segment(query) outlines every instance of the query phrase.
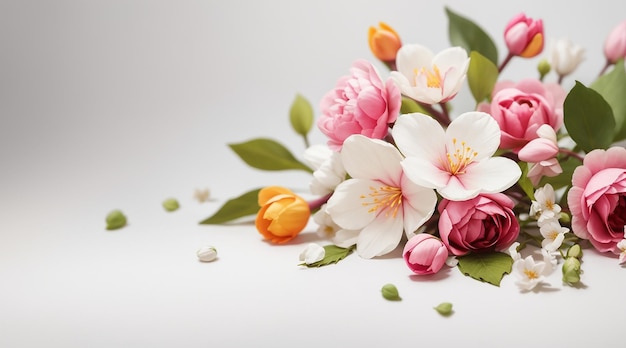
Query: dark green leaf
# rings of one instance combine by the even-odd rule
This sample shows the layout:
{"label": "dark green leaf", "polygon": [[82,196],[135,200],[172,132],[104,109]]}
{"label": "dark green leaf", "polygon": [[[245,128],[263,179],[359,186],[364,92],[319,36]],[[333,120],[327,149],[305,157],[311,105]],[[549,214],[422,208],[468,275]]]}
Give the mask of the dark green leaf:
{"label": "dark green leaf", "polygon": [[312,127],[314,118],[313,109],[309,101],[299,94],[295,98],[291,106],[290,111],[290,119],[291,125],[295,132],[301,135],[306,137]]}
{"label": "dark green leaf", "polygon": [[477,51],[472,51],[470,54],[470,63],[467,74],[468,84],[474,98],[477,104],[489,97],[497,80],[499,74],[497,66],[491,61]]}
{"label": "dark green leaf", "polygon": [[615,120],[615,136],[613,141],[618,141],[626,139],[626,73],[623,61],[619,61],[615,65],[612,71],[600,77],[589,86],[603,96],[607,103],[611,106]]}
{"label": "dark green leaf", "polygon": [[454,46],[460,46],[464,48],[469,52],[476,51],[491,61],[494,65],[498,65],[498,54],[497,49],[493,41],[485,31],[472,21],[455,13],[447,7],[445,8],[449,21],[449,37],[450,43]]}
{"label": "dark green leaf", "polygon": [[335,245],[326,245],[324,247],[325,251],[325,255],[323,259],[317,262],[309,264],[303,263],[299,266],[305,266],[311,268],[320,267],[339,262],[352,253],[355,247],[343,248],[339,247]]}
{"label": "dark green leaf", "polygon": [[242,143],[234,144],[229,144],[232,150],[236,152],[242,160],[252,167],[259,169],[275,171],[276,170],[289,170],[293,169],[313,172],[309,167],[296,159],[288,149],[276,141],[271,139],[259,138]]}
{"label": "dark green leaf", "polygon": [[458,257],[458,269],[464,274],[478,280],[499,286],[504,275],[510,273],[512,269],[513,259],[507,254],[500,252],[493,252],[489,253],[471,253],[464,256]]}
{"label": "dark green leaf", "polygon": [[260,208],[258,204],[258,194],[261,189],[256,189],[240,195],[241,196],[228,200],[218,211],[208,218],[200,222],[200,224],[221,224],[243,217],[256,214]]}
{"label": "dark green leaf", "polygon": [[599,148],[604,149],[608,148],[613,142],[614,131],[615,127],[615,120],[610,106],[599,93],[590,88],[588,88],[577,80],[575,85],[567,96],[564,103],[564,120],[565,126],[569,134],[579,147],[586,152]]}

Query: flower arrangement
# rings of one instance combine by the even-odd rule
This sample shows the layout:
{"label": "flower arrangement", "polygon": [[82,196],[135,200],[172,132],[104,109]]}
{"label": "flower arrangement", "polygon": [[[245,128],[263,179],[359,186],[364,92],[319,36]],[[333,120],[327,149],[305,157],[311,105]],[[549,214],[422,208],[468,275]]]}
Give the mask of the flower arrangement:
{"label": "flower arrangement", "polygon": [[[578,80],[568,91],[563,86],[563,78],[573,73],[584,59],[584,49],[567,40],[557,40],[537,67],[537,76],[515,81],[501,79],[501,73],[512,59],[534,58],[547,51],[543,22],[521,13],[510,20],[502,32],[508,53],[502,60],[491,37],[477,24],[446,7],[451,47],[436,53],[423,45],[403,43],[398,33],[385,23],[369,28],[368,41],[373,56],[389,70],[385,79],[368,59],[357,60],[320,101],[318,119],[309,101],[298,94],[290,108],[290,121],[295,132],[302,136],[307,148],[301,161],[278,141],[263,137],[228,146],[251,167],[263,170],[301,170],[311,173],[309,201],[281,185],[255,189],[227,201],[201,224],[222,224],[248,216],[255,216],[255,227],[266,240],[278,244],[290,241],[312,222],[317,225],[317,233],[328,241],[327,245],[309,244],[300,256],[301,266],[318,267],[335,263],[354,253],[363,258],[377,258],[402,246],[405,268],[418,275],[435,274],[445,267],[456,267],[465,275],[497,286],[506,274],[513,274],[520,289],[527,292],[543,282],[547,275],[561,268],[563,283],[574,286],[580,282],[583,248],[593,248],[626,264],[626,149],[621,144],[626,138],[626,74],[623,62],[626,55],[626,20],[608,34],[604,47],[606,63],[595,80],[586,85]],[[452,115],[450,106],[466,82],[475,101],[475,106]],[[327,139],[327,143],[310,145],[307,136],[315,123]]]}

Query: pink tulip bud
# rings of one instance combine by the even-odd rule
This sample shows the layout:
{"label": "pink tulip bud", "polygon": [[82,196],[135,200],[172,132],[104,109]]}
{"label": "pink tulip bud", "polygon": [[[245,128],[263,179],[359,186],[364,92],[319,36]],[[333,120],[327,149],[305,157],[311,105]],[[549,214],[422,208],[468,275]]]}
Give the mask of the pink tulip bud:
{"label": "pink tulip bud", "polygon": [[542,19],[536,20],[526,17],[525,13],[520,13],[510,20],[505,29],[504,36],[507,47],[510,53],[513,55],[529,58],[536,56],[542,52],[544,44],[544,31]]}
{"label": "pink tulip bud", "polygon": [[427,275],[436,273],[442,268],[446,261],[448,256],[448,251],[446,247],[440,239],[424,232],[409,239],[404,248],[403,252],[403,256],[407,265],[415,274],[422,275]]}
{"label": "pink tulip bud", "polygon": [[626,20],[625,20],[615,27],[608,36],[605,42],[604,49],[604,53],[608,61],[613,64],[618,60],[626,57]]}

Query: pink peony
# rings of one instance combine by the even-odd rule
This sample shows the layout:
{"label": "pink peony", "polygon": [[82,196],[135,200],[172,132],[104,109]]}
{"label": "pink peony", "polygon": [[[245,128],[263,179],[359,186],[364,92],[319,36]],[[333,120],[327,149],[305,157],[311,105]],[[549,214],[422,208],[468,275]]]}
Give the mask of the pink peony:
{"label": "pink peony", "polygon": [[443,198],[438,208],[440,215],[438,226],[441,239],[451,253],[457,256],[465,255],[470,252],[477,252],[499,250],[505,250],[518,238],[520,227],[513,211],[514,202],[502,193],[480,195],[472,199],[464,201],[451,201]]}
{"label": "pink peony", "polygon": [[373,139],[382,139],[388,134],[389,124],[394,122],[399,114],[401,103],[401,96],[399,88],[391,79],[384,84],[375,68],[369,61],[357,60],[351,68],[351,75],[342,77],[337,83],[336,87],[323,97],[320,106],[322,114],[317,123],[320,130],[329,138],[328,147],[339,152],[345,139],[354,134],[360,134]]}
{"label": "pink peony", "polygon": [[446,261],[448,256],[448,250],[441,240],[429,234],[421,233],[410,238],[406,244],[403,251],[403,256],[407,265],[415,274],[422,275],[427,275],[436,273],[442,268]]}
{"label": "pink peony", "polygon": [[572,216],[572,230],[578,237],[589,240],[596,249],[601,252],[612,252],[619,255],[620,251],[617,245],[624,237],[624,229],[626,225],[626,149],[621,147],[613,147],[606,150],[597,149],[588,153],[584,158],[583,165],[576,168],[573,174],[572,181],[573,186],[568,193],[568,203]]}
{"label": "pink peony", "polygon": [[566,94],[564,90],[557,84],[544,84],[535,79],[525,79],[516,84],[511,81],[503,81],[496,84],[492,93],[492,101],[490,105],[483,103],[479,105],[478,109],[491,114],[497,122],[501,130],[501,142],[500,147],[504,149],[510,149],[517,152],[530,141],[538,137],[537,131],[540,126],[547,124],[556,131],[563,125],[563,104]]}

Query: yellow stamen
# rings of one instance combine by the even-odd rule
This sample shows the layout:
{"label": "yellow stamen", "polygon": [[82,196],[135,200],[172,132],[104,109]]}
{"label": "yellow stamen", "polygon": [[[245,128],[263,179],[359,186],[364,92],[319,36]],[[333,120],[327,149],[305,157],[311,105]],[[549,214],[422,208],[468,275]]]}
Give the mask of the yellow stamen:
{"label": "yellow stamen", "polygon": [[424,67],[418,70],[417,67],[414,71],[414,75],[418,76],[422,74],[426,75],[427,86],[431,88],[441,88],[442,83],[442,79],[440,71],[437,65],[433,65],[432,71],[428,70]]}
{"label": "yellow stamen", "polygon": [[539,278],[539,276],[535,271],[527,269],[524,269],[524,273],[528,278],[529,279],[535,279]]}
{"label": "yellow stamen", "polygon": [[460,142],[461,146],[457,148],[457,138],[452,139],[453,147],[453,153],[447,152],[447,168],[450,173],[454,175],[460,174],[464,174],[467,166],[475,159],[479,152],[474,151],[469,147],[468,147],[464,141]]}
{"label": "yellow stamen", "polygon": [[388,186],[381,186],[377,188],[370,186],[370,193],[366,195],[360,195],[361,199],[371,198],[371,200],[362,202],[362,206],[371,206],[367,211],[371,213],[380,210],[386,210],[385,215],[386,217],[391,216],[395,218],[399,209],[402,205],[402,192],[400,188]]}

